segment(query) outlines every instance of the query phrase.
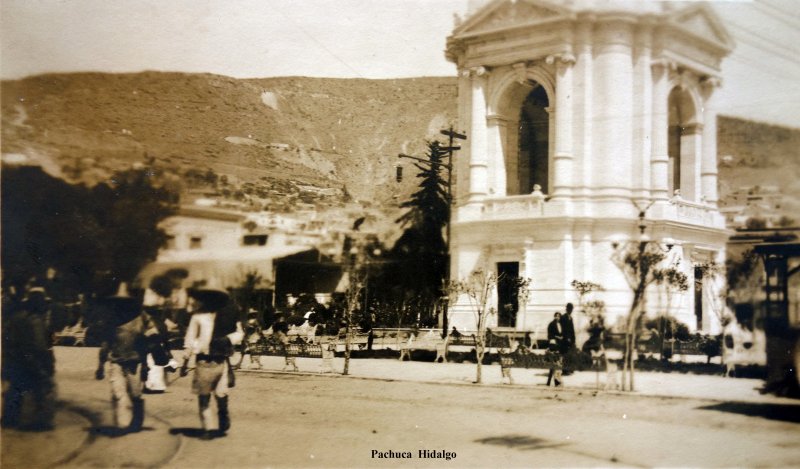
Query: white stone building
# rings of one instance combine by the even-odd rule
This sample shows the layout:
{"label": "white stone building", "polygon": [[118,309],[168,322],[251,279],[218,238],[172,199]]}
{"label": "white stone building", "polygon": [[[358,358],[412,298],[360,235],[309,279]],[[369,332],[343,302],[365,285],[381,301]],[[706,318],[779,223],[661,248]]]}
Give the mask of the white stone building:
{"label": "white stone building", "polygon": [[[613,243],[639,239],[639,207],[646,210],[647,237],[672,247],[669,256],[689,276],[690,290],[674,299],[671,313],[692,328],[717,333],[718,285],[695,276],[698,265],[712,260],[723,262],[728,231],[717,207],[716,117],[712,100],[721,83],[720,64],[734,44],[710,6],[696,3],[578,0],[558,2],[539,0],[494,0],[483,5],[457,26],[447,41],[447,57],[459,67],[459,126],[469,135],[455,159],[456,203],[452,217],[451,278],[463,278],[476,268],[530,278],[533,284],[526,304],[519,304],[513,291],[498,287],[492,305],[516,304],[511,315],[494,315],[489,326],[544,333],[553,313],[578,299],[570,284],[574,280],[600,282],[607,290],[599,296],[607,305],[609,326],[629,310],[632,294],[620,270],[612,263]],[[474,315],[463,296],[451,307],[451,322],[460,329],[475,329]],[[651,313],[663,308],[656,290],[651,289],[646,310]],[[582,327],[582,314],[575,314],[577,328]]]}

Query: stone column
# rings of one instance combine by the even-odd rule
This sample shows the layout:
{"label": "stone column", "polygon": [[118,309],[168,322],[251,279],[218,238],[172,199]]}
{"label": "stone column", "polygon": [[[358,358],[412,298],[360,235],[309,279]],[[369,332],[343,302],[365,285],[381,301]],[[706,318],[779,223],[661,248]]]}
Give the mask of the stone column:
{"label": "stone column", "polygon": [[704,126],[701,124],[686,125],[682,130],[680,146],[681,161],[680,184],[682,198],[695,202],[700,202],[700,180],[701,158],[702,146],[701,138]]}
{"label": "stone column", "polygon": [[594,181],[601,195],[618,202],[627,201],[626,210],[630,204],[627,200],[630,196],[632,184],[632,174],[633,96],[633,69],[632,50],[633,32],[632,25],[625,21],[613,19],[597,23],[595,31],[595,62],[594,77],[595,81],[594,134]]}
{"label": "stone column", "polygon": [[668,151],[668,129],[669,125],[668,116],[669,76],[670,70],[674,68],[674,64],[663,60],[652,63],[653,78],[652,135],[651,184],[651,194],[655,200],[666,201],[670,198],[669,190],[668,171],[669,158]]}
{"label": "stone column", "polygon": [[470,153],[470,182],[469,199],[470,203],[478,202],[485,197],[488,192],[488,171],[486,105],[486,71],[484,67],[477,67],[470,70],[472,80],[471,85],[471,112]]}
{"label": "stone column", "polygon": [[555,115],[555,150],[553,160],[553,186],[550,191],[554,200],[561,198],[569,197],[572,193],[573,183],[573,105],[574,90],[573,81],[573,66],[576,59],[570,54],[564,54],[557,56],[550,56],[545,60],[549,64],[556,63],[556,86],[555,92],[556,96]]}
{"label": "stone column", "polygon": [[583,187],[583,195],[591,194],[593,167],[593,142],[592,138],[593,128],[593,58],[592,39],[594,16],[581,16],[577,28],[578,59],[576,64],[578,83],[575,89],[580,89],[582,94],[580,104],[577,112],[580,125],[580,133],[577,137],[577,147],[573,146],[577,159],[576,163],[580,176],[576,182]]}
{"label": "stone column", "polygon": [[720,87],[721,83],[719,79],[715,78],[709,78],[701,82],[704,100],[702,141],[701,188],[702,199],[708,204],[716,207],[718,200],[717,184],[718,180],[717,165],[717,125],[716,102],[716,90]]}
{"label": "stone column", "polygon": [[650,195],[651,178],[652,132],[653,118],[652,114],[653,98],[653,80],[651,67],[653,27],[651,21],[643,20],[644,22],[636,29],[634,42],[635,46],[634,59],[634,95],[635,99],[634,110],[633,173],[633,196],[638,199],[649,199]]}
{"label": "stone column", "polygon": [[507,121],[503,116],[495,115],[491,115],[487,117],[489,153],[489,172],[490,176],[489,187],[489,193],[495,196],[505,196],[507,185],[506,163],[504,157],[504,144],[507,126]]}

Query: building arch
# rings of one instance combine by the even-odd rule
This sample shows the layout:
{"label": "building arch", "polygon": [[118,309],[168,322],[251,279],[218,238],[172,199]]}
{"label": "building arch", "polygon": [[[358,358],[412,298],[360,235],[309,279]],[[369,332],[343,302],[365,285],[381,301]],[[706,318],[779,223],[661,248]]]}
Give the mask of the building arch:
{"label": "building arch", "polygon": [[700,173],[700,164],[702,157],[702,131],[703,101],[695,86],[687,86],[682,80],[673,80],[668,97],[668,163],[667,186],[670,194],[674,195],[677,191],[684,200],[700,201],[700,188],[698,184]]}
{"label": "building arch", "polygon": [[498,76],[488,101],[489,114],[494,118],[489,121],[489,132],[494,135],[499,144],[496,150],[498,162],[502,161],[502,176],[496,178],[495,186],[500,195],[530,194],[535,183],[541,186],[543,191],[547,192],[550,186],[553,149],[554,114],[552,110],[555,99],[554,78],[547,70],[539,66],[531,66],[522,70],[513,68]]}

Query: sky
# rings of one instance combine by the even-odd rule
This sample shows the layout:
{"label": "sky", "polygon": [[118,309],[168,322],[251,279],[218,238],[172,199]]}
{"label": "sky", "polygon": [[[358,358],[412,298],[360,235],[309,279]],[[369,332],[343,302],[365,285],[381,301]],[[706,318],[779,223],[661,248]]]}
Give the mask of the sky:
{"label": "sky", "polygon": [[[456,76],[456,67],[444,58],[445,40],[454,27],[454,14],[464,15],[475,0],[43,0],[0,0],[0,78],[11,79],[48,72],[98,71],[103,72],[132,72],[151,70],[213,73],[240,78],[287,76],[386,78],[421,76]],[[723,87],[718,101],[721,114],[800,128],[800,25],[796,0],[718,0],[711,2],[736,42],[736,50],[723,62]]]}

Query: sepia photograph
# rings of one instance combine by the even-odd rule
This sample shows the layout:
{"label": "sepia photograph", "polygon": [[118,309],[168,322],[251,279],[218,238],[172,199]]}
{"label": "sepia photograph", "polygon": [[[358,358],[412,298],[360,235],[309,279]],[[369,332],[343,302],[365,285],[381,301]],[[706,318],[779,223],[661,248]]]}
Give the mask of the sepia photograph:
{"label": "sepia photograph", "polygon": [[2,394],[0,464],[3,468],[492,468],[737,467],[800,468],[800,12],[794,0],[0,0],[0,258]]}

